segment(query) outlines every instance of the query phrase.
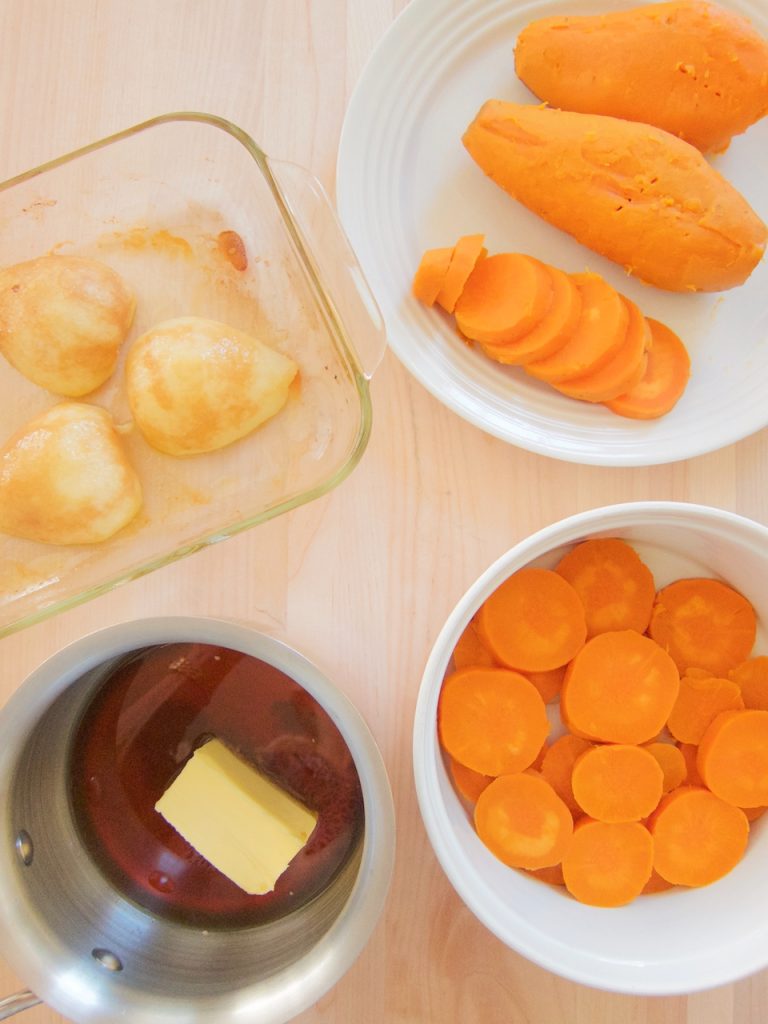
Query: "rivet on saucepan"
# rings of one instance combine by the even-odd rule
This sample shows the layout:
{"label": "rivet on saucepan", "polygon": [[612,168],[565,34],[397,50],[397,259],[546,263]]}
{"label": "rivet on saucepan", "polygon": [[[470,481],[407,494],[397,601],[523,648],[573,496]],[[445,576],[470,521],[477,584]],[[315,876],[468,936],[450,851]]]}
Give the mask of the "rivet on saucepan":
{"label": "rivet on saucepan", "polygon": [[114,972],[122,971],[123,967],[122,962],[117,955],[107,949],[99,948],[92,949],[92,956],[102,966],[107,970]]}
{"label": "rivet on saucepan", "polygon": [[18,857],[25,866],[31,865],[34,855],[34,850],[32,840],[26,830],[21,829],[17,834],[15,841],[15,847]]}

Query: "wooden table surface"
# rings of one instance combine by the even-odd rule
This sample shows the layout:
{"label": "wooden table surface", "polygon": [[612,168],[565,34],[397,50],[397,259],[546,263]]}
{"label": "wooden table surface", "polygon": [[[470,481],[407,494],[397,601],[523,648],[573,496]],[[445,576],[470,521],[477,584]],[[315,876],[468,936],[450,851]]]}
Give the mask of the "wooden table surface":
{"label": "wooden table surface", "polygon": [[[39,663],[67,643],[97,628],[143,615],[189,613],[268,623],[324,668],[354,700],[372,725],[390,773],[398,822],[397,864],[386,911],[366,950],[341,982],[298,1020],[304,1024],[761,1024],[768,1019],[768,971],[733,985],[686,997],[644,999],[608,994],[558,979],[505,948],[476,921],[448,884],[431,850],[419,814],[412,775],[410,745],[413,712],[423,666],[442,623],[467,586],[501,553],[536,529],[580,510],[626,500],[667,499],[709,503],[768,523],[768,432],[709,455],[666,467],[627,469],[577,466],[517,450],[466,423],[434,400],[388,352],[373,379],[374,431],[363,460],[346,482],[326,497],[0,642],[2,702]],[[227,116],[258,140],[268,153],[306,165],[333,191],[337,144],[348,98],[367,58],[405,0],[0,0],[0,94],[4,106],[0,142],[0,179],[158,113],[189,108]],[[26,1014],[28,1024],[50,1024],[64,1019],[42,1005]],[[22,982],[0,963],[0,994],[22,987]]]}

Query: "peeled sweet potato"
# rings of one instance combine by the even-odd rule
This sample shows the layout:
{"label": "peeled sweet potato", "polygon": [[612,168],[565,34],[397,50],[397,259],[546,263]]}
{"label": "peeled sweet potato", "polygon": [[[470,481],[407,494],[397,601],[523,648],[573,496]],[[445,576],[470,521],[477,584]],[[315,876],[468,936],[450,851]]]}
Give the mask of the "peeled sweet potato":
{"label": "peeled sweet potato", "polygon": [[519,35],[515,49],[515,65],[518,76],[537,96],[553,106],[578,112],[608,115],[652,124],[686,140],[704,152],[724,151],[731,139],[768,113],[768,44],[745,17],[703,0],[672,1],[595,15],[547,17],[530,23]]}
{"label": "peeled sweet potato", "polygon": [[693,146],[659,128],[615,118],[491,100],[485,103],[462,137],[465,147],[483,171],[498,185],[538,215],[644,281],[671,291],[720,291],[742,284],[763,256],[768,229],[737,190],[726,181]]}

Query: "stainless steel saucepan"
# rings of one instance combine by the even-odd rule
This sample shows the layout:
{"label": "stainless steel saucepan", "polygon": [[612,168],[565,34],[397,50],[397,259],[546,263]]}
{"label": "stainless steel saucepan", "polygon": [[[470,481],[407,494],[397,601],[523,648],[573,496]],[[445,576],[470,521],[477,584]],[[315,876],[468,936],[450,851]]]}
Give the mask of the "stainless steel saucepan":
{"label": "stainless steel saucepan", "polygon": [[[128,622],[87,636],[47,660],[20,687],[0,712],[0,791],[3,800],[0,839],[0,953],[32,990],[0,1001],[0,1020],[42,1001],[77,1024],[193,1024],[215,1021],[219,1024],[283,1024],[311,1005],[346,972],[366,943],[385,904],[394,858],[394,815],[388,779],[378,748],[355,706],[313,665],[282,642],[237,623],[181,617]],[[159,918],[123,897],[93,862],[74,823],[68,797],[66,768],[74,732],[83,710],[118,659],[133,651],[170,642],[212,643],[251,655],[277,667],[302,685],[332,717],[351,751],[362,784],[365,826],[355,853],[319,896],[292,913],[264,925],[206,930]]]}

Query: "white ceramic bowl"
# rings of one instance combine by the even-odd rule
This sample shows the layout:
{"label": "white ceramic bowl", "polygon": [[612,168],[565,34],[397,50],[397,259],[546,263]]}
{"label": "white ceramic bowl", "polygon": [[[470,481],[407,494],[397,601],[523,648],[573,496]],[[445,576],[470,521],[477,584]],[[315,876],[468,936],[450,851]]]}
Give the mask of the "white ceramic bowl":
{"label": "white ceramic bowl", "polygon": [[640,898],[627,907],[604,909],[579,904],[562,889],[543,884],[501,864],[482,844],[448,777],[438,741],[436,720],[439,691],[457,639],[473,614],[505,578],[527,564],[551,567],[574,543],[593,536],[619,536],[633,544],[652,570],[658,587],[680,577],[698,575],[721,577],[750,598],[758,615],[757,653],[768,653],[768,527],[719,509],[684,503],[644,502],[605,507],[582,513],[540,530],[505,553],[465,592],[440,633],[425,668],[416,709],[414,729],[414,771],[421,812],[435,853],[454,888],[475,916],[506,945],[545,968],[580,983],[607,990],[646,995],[686,993],[730,982],[768,966],[768,820],[755,821],[746,856],[728,876],[704,889],[678,889]]}

